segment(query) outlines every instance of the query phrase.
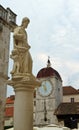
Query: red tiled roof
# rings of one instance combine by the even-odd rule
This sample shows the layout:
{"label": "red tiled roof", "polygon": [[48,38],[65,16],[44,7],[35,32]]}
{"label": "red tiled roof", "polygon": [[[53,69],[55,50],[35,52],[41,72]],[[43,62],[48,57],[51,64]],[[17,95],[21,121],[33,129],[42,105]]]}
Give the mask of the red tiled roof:
{"label": "red tiled roof", "polygon": [[16,96],[12,95],[6,99],[6,104],[14,104],[14,101],[15,97]]}
{"label": "red tiled roof", "polygon": [[13,115],[14,107],[6,107],[5,112],[5,117],[13,117]]}
{"label": "red tiled roof", "polygon": [[75,94],[79,94],[79,91],[71,86],[63,86],[63,95],[70,95]]}
{"label": "red tiled roof", "polygon": [[61,77],[57,71],[51,67],[47,67],[42,69],[38,72],[37,77],[38,78],[43,78],[51,76],[56,76],[62,81]]}
{"label": "red tiled roof", "polygon": [[55,115],[67,115],[70,114],[68,115],[73,114],[79,114],[79,102],[75,102],[73,103],[61,103],[58,107],[55,112]]}

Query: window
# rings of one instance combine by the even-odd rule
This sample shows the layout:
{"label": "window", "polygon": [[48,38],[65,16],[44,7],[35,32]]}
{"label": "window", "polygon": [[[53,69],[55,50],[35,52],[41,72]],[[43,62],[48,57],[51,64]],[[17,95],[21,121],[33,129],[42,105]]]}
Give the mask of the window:
{"label": "window", "polygon": [[74,101],[74,98],[71,98],[71,103],[75,102]]}

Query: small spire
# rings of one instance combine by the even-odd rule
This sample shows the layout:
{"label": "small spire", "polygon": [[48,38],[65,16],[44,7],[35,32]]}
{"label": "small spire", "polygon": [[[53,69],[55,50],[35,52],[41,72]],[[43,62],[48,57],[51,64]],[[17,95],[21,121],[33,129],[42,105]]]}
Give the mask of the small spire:
{"label": "small spire", "polygon": [[50,58],[48,55],[47,67],[51,67]]}

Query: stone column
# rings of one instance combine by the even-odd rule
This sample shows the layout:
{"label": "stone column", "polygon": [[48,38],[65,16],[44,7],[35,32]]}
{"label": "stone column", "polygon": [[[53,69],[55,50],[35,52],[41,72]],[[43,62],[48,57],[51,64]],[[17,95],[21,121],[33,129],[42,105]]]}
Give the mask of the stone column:
{"label": "stone column", "polygon": [[14,118],[15,130],[32,130],[33,126],[33,89],[29,88],[31,89],[27,88],[30,86],[25,85],[27,86],[23,85],[22,86],[20,85],[19,84],[19,88],[15,88],[16,95],[15,96],[14,112]]}
{"label": "stone column", "polygon": [[31,80],[19,81],[21,80],[17,81],[13,80],[14,81],[10,80],[8,83],[9,85],[13,85],[15,93],[15,97],[14,108],[14,130],[33,130],[33,96],[34,88],[37,86],[39,86],[39,82],[38,82],[35,80]]}

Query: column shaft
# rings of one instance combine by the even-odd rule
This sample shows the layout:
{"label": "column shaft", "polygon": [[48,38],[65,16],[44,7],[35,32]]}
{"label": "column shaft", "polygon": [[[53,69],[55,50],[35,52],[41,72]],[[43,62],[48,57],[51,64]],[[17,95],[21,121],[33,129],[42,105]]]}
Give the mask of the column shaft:
{"label": "column shaft", "polygon": [[[33,90],[27,89],[29,90],[23,89],[25,90],[19,90],[19,89],[15,91],[15,96],[14,111],[14,130],[33,130]],[[23,87],[22,85],[21,89]]]}

